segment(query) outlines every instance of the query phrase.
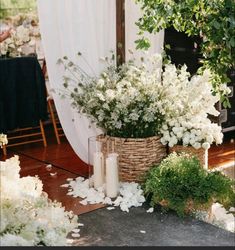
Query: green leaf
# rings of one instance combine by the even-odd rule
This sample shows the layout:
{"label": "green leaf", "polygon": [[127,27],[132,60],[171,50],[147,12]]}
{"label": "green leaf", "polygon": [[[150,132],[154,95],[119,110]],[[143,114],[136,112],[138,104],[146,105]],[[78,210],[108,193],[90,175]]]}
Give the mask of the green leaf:
{"label": "green leaf", "polygon": [[229,40],[230,45],[233,47],[235,47],[235,38],[234,37],[230,37],[232,38]]}
{"label": "green leaf", "polygon": [[149,40],[148,38],[144,38],[144,37],[140,39],[135,41],[136,45],[137,43],[136,49],[140,49],[147,50],[149,49],[151,45]]}

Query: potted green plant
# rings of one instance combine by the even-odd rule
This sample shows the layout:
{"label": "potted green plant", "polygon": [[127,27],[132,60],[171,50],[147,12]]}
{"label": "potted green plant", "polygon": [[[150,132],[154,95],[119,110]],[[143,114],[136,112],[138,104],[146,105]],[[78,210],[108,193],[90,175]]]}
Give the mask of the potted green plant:
{"label": "potted green plant", "polygon": [[[173,27],[177,31],[186,33],[190,37],[199,36],[203,39],[200,45],[200,51],[203,57],[202,60],[203,68],[208,67],[213,73],[213,86],[215,92],[220,93],[221,101],[225,107],[231,107],[227,95],[229,93],[224,90],[224,83],[229,83],[228,71],[234,68],[235,58],[235,21],[234,16],[235,8],[235,4],[233,0],[225,0],[221,1],[215,0],[202,0],[198,1],[182,0],[173,0],[169,1],[161,0],[137,0],[140,4],[144,15],[139,20],[137,24],[140,30],[139,34],[142,35],[144,31],[154,33],[164,29]],[[137,48],[148,48],[150,45],[149,41],[145,36],[136,41],[137,43]]]}
{"label": "potted green plant", "polygon": [[233,206],[235,201],[234,180],[227,177],[220,172],[208,172],[201,167],[200,162],[197,157],[185,153],[175,154],[177,153],[172,153],[159,164],[150,169],[146,176],[143,188],[145,195],[150,202],[151,206],[161,205],[163,210],[175,210],[180,217],[194,212],[197,210],[203,210],[208,211],[214,202],[219,202],[226,208]]}

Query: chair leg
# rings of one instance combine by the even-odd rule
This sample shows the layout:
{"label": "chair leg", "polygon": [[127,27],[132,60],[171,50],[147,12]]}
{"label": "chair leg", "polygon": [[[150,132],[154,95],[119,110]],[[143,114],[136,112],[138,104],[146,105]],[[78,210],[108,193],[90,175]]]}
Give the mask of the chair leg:
{"label": "chair leg", "polygon": [[44,129],[42,121],[40,119],[40,127],[43,140],[44,147],[47,147],[47,143]]}
{"label": "chair leg", "polygon": [[5,145],[4,144],[2,148],[3,150],[3,155],[6,156],[7,154],[7,150]]}
{"label": "chair leg", "polygon": [[51,100],[48,100],[48,105],[50,114],[52,121],[55,134],[57,142],[57,144],[60,144],[60,139],[57,128],[55,117],[52,106]]}

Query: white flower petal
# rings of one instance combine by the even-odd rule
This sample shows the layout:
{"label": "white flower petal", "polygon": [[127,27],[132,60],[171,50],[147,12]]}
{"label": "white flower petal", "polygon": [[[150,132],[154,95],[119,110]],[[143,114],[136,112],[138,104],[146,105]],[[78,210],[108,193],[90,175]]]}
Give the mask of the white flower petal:
{"label": "white flower petal", "polygon": [[80,234],[78,233],[72,233],[71,236],[75,238],[81,237],[80,236]]}
{"label": "white flower petal", "polygon": [[107,207],[107,210],[114,210],[116,208],[114,207]]}
{"label": "white flower petal", "polygon": [[57,172],[53,172],[55,173],[50,173],[51,176],[56,176],[57,174]]}
{"label": "white flower petal", "polygon": [[152,206],[151,208],[150,208],[145,212],[149,213],[153,213],[154,209]]}
{"label": "white flower petal", "polygon": [[80,231],[80,229],[73,229],[72,232],[77,233],[81,232]]}
{"label": "white flower petal", "polygon": [[59,187],[69,187],[71,185],[67,184],[63,184]]}

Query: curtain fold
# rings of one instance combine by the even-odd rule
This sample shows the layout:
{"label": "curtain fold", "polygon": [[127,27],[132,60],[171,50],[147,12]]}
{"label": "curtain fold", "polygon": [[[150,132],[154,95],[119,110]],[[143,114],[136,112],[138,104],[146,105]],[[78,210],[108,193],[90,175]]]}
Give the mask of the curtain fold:
{"label": "curtain fold", "polygon": [[[88,137],[99,134],[101,131],[90,124],[89,120],[83,115],[79,115],[75,110],[71,108],[69,100],[61,99],[57,92],[63,89],[63,76],[64,72],[62,68],[57,65],[57,60],[65,55],[75,62],[88,73],[93,75],[93,70],[97,76],[105,65],[98,58],[110,55],[110,50],[116,51],[116,0],[59,0],[53,1],[37,0],[39,19],[39,23],[42,40],[42,44],[46,58],[50,86],[56,91],[52,94],[60,121],[66,136],[69,142],[76,153],[84,162],[88,163]],[[132,42],[136,39],[136,29],[133,23],[135,18],[139,15],[138,8],[133,8],[134,1],[127,0],[126,12],[128,12],[126,27],[127,38],[126,42],[128,49],[132,49],[136,45]],[[81,52],[90,66],[83,60],[76,58],[77,52]],[[154,47],[153,51],[157,51],[162,45],[158,44],[159,40],[156,40],[156,48]]]}
{"label": "curtain fold", "polygon": [[[88,162],[88,158],[87,154],[88,148],[88,138],[101,132],[94,127],[90,127],[90,123],[86,117],[79,115],[76,111],[71,108],[69,100],[61,99],[57,93],[62,89],[63,80],[62,79],[64,72],[62,68],[57,65],[57,60],[65,55],[77,63],[86,71],[91,74],[90,66],[97,75],[98,75],[104,65],[99,62],[99,58],[107,55],[111,49],[115,51],[115,42],[116,38],[115,31],[115,0],[59,0],[53,1],[37,0],[39,21],[43,47],[47,64],[48,73],[50,85],[56,92],[52,94],[60,121],[66,136],[72,147],[76,153],[83,161]],[[90,67],[83,60],[76,57],[78,52],[81,52],[88,63]]]}

